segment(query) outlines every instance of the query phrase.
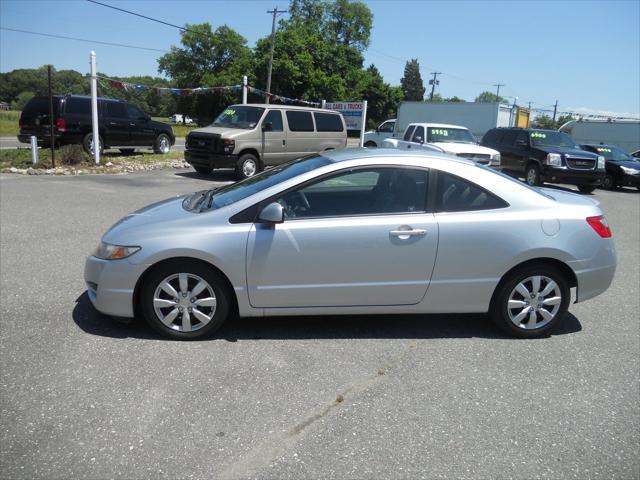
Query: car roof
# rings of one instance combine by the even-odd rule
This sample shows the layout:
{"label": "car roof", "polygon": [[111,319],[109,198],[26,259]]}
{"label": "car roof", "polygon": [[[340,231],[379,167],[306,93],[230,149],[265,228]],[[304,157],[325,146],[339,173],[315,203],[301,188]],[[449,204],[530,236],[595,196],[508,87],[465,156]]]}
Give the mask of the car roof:
{"label": "car roof", "polygon": [[267,104],[249,103],[247,104],[235,104],[231,106],[236,107],[254,107],[276,109],[298,110],[305,111],[315,111],[327,113],[334,113],[338,114],[339,112],[334,110],[326,109],[311,107],[288,105],[278,104]]}
{"label": "car roof", "polygon": [[474,161],[434,151],[430,152],[425,151],[421,152],[395,149],[396,148],[358,148],[350,148],[321,152],[321,155],[335,163],[344,161],[370,158],[372,159],[388,157],[398,157],[410,159],[411,158],[421,161],[426,161],[430,159],[434,159],[443,160],[458,164],[475,165]]}
{"label": "car roof", "polygon": [[448,128],[467,129],[468,131],[468,128],[460,125],[446,124],[439,123],[421,122],[412,122],[408,125],[421,125],[429,127],[444,128]]}
{"label": "car roof", "polygon": [[613,148],[611,147],[620,148],[617,146],[618,145],[598,143],[600,144],[579,144],[582,146],[598,148]]}

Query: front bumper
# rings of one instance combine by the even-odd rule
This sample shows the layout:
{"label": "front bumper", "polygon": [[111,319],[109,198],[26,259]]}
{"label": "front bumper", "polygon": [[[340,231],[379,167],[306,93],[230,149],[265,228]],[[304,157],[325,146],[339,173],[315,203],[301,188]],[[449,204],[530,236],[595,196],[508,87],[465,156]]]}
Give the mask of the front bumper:
{"label": "front bumper", "polygon": [[90,255],[86,260],[84,272],[84,277],[87,287],[87,293],[92,303],[97,310],[105,314],[120,317],[134,317],[134,292],[137,280],[148,266],[143,264],[139,265],[133,264],[126,259],[116,260],[103,260]]}
{"label": "front bumper", "polygon": [[211,153],[195,151],[185,150],[185,161],[194,166],[210,168],[235,168],[238,160],[238,154]]}
{"label": "front bumper", "polygon": [[597,186],[601,185],[605,172],[598,170],[579,170],[567,168],[555,168],[546,166],[541,173],[544,181],[577,185],[584,185]]}
{"label": "front bumper", "polygon": [[625,174],[627,173],[623,174],[622,179],[621,185],[624,186],[640,187],[640,174]]}

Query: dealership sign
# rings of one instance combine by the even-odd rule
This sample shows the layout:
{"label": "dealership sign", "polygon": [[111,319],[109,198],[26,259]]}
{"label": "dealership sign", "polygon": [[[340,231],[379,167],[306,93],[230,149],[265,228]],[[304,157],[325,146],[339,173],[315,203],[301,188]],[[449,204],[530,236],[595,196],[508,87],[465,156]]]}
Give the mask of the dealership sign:
{"label": "dealership sign", "polygon": [[364,102],[336,102],[330,103],[328,102],[324,104],[324,108],[339,111],[343,116],[348,130],[362,130],[362,125],[364,109]]}

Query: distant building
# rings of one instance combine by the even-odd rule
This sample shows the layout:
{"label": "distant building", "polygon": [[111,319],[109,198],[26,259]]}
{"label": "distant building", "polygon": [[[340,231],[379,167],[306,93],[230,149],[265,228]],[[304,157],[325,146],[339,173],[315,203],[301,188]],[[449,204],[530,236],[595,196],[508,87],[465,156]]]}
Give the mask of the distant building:
{"label": "distant building", "polygon": [[8,110],[10,109],[10,105],[8,103],[4,102],[0,102],[0,110]]}

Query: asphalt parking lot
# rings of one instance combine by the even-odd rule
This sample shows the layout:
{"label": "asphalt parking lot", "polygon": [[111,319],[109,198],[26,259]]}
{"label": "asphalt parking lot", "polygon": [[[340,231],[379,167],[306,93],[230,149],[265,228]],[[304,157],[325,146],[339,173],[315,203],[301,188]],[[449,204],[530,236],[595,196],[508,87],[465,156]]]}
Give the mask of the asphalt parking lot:
{"label": "asphalt parking lot", "polygon": [[141,323],[121,324],[94,311],[85,293],[83,263],[106,229],[126,213],[163,198],[231,179],[225,173],[208,179],[186,170],[148,172],[121,176],[40,177],[0,175],[1,401],[0,478],[315,478],[638,478],[640,474],[640,191],[595,191],[611,224],[620,262],[612,287],[603,296],[571,307],[566,323],[549,338],[526,341],[502,337],[482,315],[240,319],[223,327],[216,338],[188,344],[161,339]]}

